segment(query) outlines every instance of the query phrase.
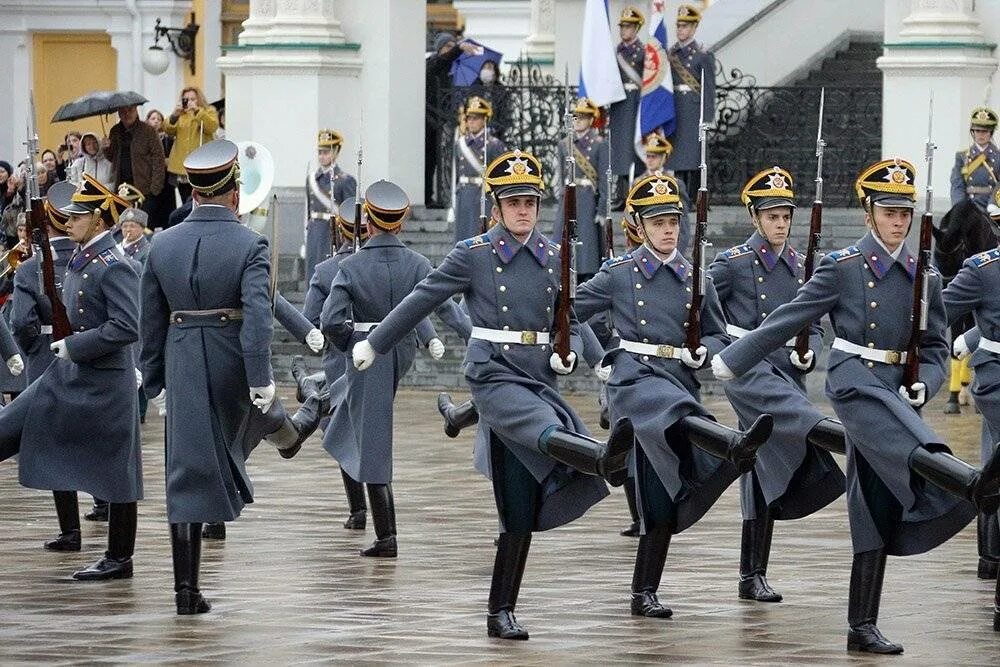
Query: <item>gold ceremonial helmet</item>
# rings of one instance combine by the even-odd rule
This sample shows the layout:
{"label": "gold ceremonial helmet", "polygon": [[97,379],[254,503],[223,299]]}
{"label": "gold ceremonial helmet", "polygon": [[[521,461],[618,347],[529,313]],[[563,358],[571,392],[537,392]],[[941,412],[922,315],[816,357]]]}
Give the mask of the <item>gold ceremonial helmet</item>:
{"label": "gold ceremonial helmet", "polygon": [[334,130],[330,129],[322,129],[318,131],[317,148],[331,148],[340,147],[343,142],[343,138],[341,134]]}
{"label": "gold ceremonial helmet", "polygon": [[755,212],[771,208],[787,206],[788,207],[795,208],[793,186],[793,179],[788,171],[778,166],[774,166],[759,172],[747,181],[741,193],[741,200],[752,217]]}
{"label": "gold ceremonial helmet", "polygon": [[981,129],[993,131],[996,127],[998,122],[998,116],[996,112],[987,107],[977,107],[972,112],[970,118],[970,129]]}
{"label": "gold ceremonial helmet", "polygon": [[675,178],[660,172],[655,173],[638,179],[632,187],[626,199],[626,211],[636,214],[640,219],[636,222],[641,222],[641,217],[651,217],[666,214],[681,214],[683,210],[683,205],[680,198],[678,185]]}
{"label": "gold ceremonial helmet", "polygon": [[487,168],[485,174],[485,180],[488,192],[492,193],[495,200],[509,197],[526,195],[531,196],[541,197],[544,189],[544,185],[541,164],[535,156],[529,153],[518,150],[513,150],[499,155]]}
{"label": "gold ceremonial helmet", "polygon": [[109,190],[91,175],[84,173],[80,189],[72,195],[70,202],[58,211],[65,215],[83,215],[99,210],[101,218],[109,227],[115,224],[123,211],[130,207],[130,203]]}
{"label": "gold ceremonial helmet", "polygon": [[639,9],[634,6],[628,5],[622,11],[618,23],[619,26],[626,24],[632,24],[639,28],[644,25],[645,19],[643,14]]}
{"label": "gold ceremonial helmet", "polygon": [[688,4],[681,4],[678,8],[677,19],[675,20],[679,23],[699,23],[702,17],[701,12],[693,6]]}
{"label": "gold ceremonial helmet", "polygon": [[856,193],[863,206],[867,209],[872,205],[886,207],[916,208],[915,170],[912,164],[900,158],[893,158],[879,161],[863,170],[856,181],[855,185]]}
{"label": "gold ceremonial helmet", "polygon": [[573,110],[573,114],[590,115],[595,120],[600,117],[600,109],[593,101],[586,97],[579,98]]}
{"label": "gold ceremonial helmet", "polygon": [[464,115],[474,114],[483,115],[488,119],[492,117],[493,111],[492,106],[489,101],[479,96],[473,95],[466,99],[462,110]]}
{"label": "gold ceremonial helmet", "polygon": [[669,156],[672,152],[673,148],[671,142],[658,132],[653,132],[648,135],[644,141],[643,146],[645,153],[650,154],[661,154]]}

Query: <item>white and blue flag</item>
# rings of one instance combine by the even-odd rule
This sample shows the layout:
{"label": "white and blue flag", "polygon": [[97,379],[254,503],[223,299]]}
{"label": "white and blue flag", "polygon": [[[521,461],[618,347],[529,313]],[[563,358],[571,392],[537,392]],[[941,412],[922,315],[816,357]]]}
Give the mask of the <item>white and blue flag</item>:
{"label": "white and blue flag", "polygon": [[581,45],[582,60],[578,93],[580,97],[587,97],[598,106],[603,107],[615,102],[625,99],[626,95],[618,68],[614,44],[612,40],[608,10],[608,0],[587,0],[586,4]]}

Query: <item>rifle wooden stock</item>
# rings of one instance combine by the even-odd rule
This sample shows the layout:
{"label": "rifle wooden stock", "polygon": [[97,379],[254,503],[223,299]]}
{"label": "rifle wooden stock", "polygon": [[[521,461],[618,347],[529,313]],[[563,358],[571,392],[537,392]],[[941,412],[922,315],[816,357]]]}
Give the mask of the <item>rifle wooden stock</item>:
{"label": "rifle wooden stock", "polygon": [[925,281],[929,280],[933,219],[932,213],[928,211],[923,214],[920,225],[919,249],[913,284],[913,301],[911,315],[911,328],[907,353],[907,359],[904,370],[903,383],[909,393],[911,385],[919,381],[919,369],[920,361],[919,356],[922,334],[926,327],[923,316],[923,297]]}
{"label": "rifle wooden stock", "polygon": [[603,257],[606,259],[611,259],[615,257],[614,246],[614,236],[613,221],[611,216],[607,216],[603,224]]}
{"label": "rifle wooden stock", "polygon": [[576,184],[570,183],[565,186],[564,199],[563,224],[560,245],[560,290],[553,328],[555,332],[554,350],[562,360],[564,364],[568,364],[571,350],[570,339],[573,280],[574,227],[576,223]]}
{"label": "rifle wooden stock", "polygon": [[335,254],[339,249],[343,241],[337,214],[332,212],[330,221],[331,229],[332,246],[331,256]]}
{"label": "rifle wooden stock", "polygon": [[489,231],[489,227],[488,222],[489,219],[487,215],[480,215],[480,226],[481,234],[485,234]]}
{"label": "rifle wooden stock", "polygon": [[[809,237],[804,264],[803,284],[811,279],[815,269],[815,259],[821,241],[822,225],[822,202],[814,201],[812,206]],[[804,361],[805,356],[809,349],[810,328],[807,326],[796,336],[794,349],[800,360]]]}
{"label": "rifle wooden stock", "polygon": [[707,232],[707,189],[699,189],[696,201],[696,222],[692,254],[692,286],[691,305],[687,320],[687,328],[685,345],[693,354],[700,345],[700,311],[703,298],[702,287],[702,276],[704,261],[703,257],[705,236]]}
{"label": "rifle wooden stock", "polygon": [[50,302],[52,318],[52,341],[59,341],[71,335],[71,328],[65,307],[62,301],[60,292],[56,286],[54,264],[51,247],[49,242],[47,222],[44,210],[44,201],[40,198],[32,198],[29,227],[32,240],[39,249],[43,292]]}
{"label": "rifle wooden stock", "polygon": [[354,250],[356,251],[360,248],[362,235],[361,229],[362,219],[362,200],[359,195],[355,202],[355,216],[353,224],[354,236]]}

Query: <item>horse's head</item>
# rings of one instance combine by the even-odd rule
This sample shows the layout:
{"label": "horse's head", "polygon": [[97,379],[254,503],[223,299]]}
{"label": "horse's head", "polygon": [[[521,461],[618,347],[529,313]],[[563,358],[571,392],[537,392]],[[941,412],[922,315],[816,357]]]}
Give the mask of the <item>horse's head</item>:
{"label": "horse's head", "polygon": [[939,227],[933,229],[935,244],[934,256],[935,262],[942,274],[946,276],[955,275],[966,258],[997,246],[997,240],[990,217],[970,199],[965,199],[950,209],[942,219]]}

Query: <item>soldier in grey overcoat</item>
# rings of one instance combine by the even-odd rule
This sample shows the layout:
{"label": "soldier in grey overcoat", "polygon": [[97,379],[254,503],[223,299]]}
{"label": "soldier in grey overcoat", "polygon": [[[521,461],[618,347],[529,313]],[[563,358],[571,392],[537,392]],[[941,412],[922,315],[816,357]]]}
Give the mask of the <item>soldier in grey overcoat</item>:
{"label": "soldier in grey overcoat", "polygon": [[972,111],[970,118],[970,132],[973,142],[967,150],[957,152],[950,178],[950,190],[952,207],[967,199],[972,199],[975,204],[985,211],[990,201],[991,194],[1000,182],[1000,151],[992,141],[998,122],[998,117],[996,112],[986,107],[978,107]]}
{"label": "soldier in grey overcoat", "polygon": [[797,333],[829,312],[836,334],[828,364],[826,392],[847,433],[847,497],[854,553],[848,609],[848,651],[900,653],[903,647],[886,639],[876,627],[886,556],[921,554],[946,541],[969,523],[978,510],[996,511],[999,464],[993,460],[981,471],[952,456],[943,439],[921,420],[918,410],[943,384],[948,353],[940,276],[932,270],[928,286],[928,324],[920,339],[919,382],[903,387],[905,352],[908,347],[917,259],[905,244],[915,204],[915,171],[910,163],[898,158],[877,162],[863,171],[855,184],[870,230],[856,245],[825,255],[815,273],[793,300],[772,312],[760,326],[732,344],[712,361],[716,378],[726,380],[746,373]]}
{"label": "soldier in grey overcoat", "polygon": [[374,362],[376,353],[387,354],[425,317],[455,294],[463,294],[473,326],[464,368],[480,418],[474,453],[476,468],[492,480],[501,526],[487,615],[488,636],[510,639],[528,639],[528,633],[517,623],[513,613],[533,531],[551,529],[574,520],[609,493],[600,476],[622,475],[632,438],[603,443],[590,438],[583,423],[556,390],[556,375],[572,372],[580,346],[575,316],[571,317],[575,350],[566,354],[566,360],[553,352],[550,341],[560,288],[559,249],[538,232],[536,222],[543,181],[540,162],[533,155],[517,150],[500,155],[487,169],[487,181],[494,203],[491,216],[499,221],[488,233],[460,242],[430,274],[363,340],[352,348],[353,364],[362,371]]}
{"label": "soldier in grey overcoat", "polygon": [[633,6],[627,6],[622,11],[618,22],[620,41],[616,48],[616,59],[626,98],[609,106],[609,125],[611,136],[609,155],[612,172],[616,178],[615,187],[617,192],[613,195],[613,209],[621,210],[629,189],[629,176],[635,168],[637,160],[633,143],[643,81],[645,50],[643,41],[638,34],[645,21],[642,11]]}
{"label": "soldier in grey overcoat", "polygon": [[308,283],[317,264],[332,255],[334,251],[332,239],[331,221],[335,218],[341,204],[347,197],[356,196],[357,184],[355,177],[342,170],[336,162],[343,144],[343,137],[339,132],[329,129],[323,129],[318,132],[317,147],[319,167],[307,174],[306,187],[305,278]]}
{"label": "soldier in grey overcoat", "polygon": [[619,431],[636,441],[631,469],[640,524],[640,536],[632,584],[631,613],[637,616],[668,618],[672,611],[659,602],[656,595],[671,537],[696,523],[730,485],[753,464],[755,450],[771,432],[770,416],[765,415],[745,434],[719,425],[699,403],[700,384],[694,374],[727,344],[721,308],[710,279],[700,309],[700,343],[694,351],[685,346],[692,293],[691,266],[676,248],[679,232],[680,201],[677,182],[671,176],[652,175],[634,184],[625,205],[637,218],[643,245],[631,252],[606,262],[596,277],[578,287],[576,306],[578,316],[586,319],[599,312],[610,311],[613,325],[620,337],[617,348],[608,352],[602,365],[610,369],[606,390],[614,439]]}
{"label": "soldier in grey overcoat", "polygon": [[[701,19],[701,12],[691,5],[683,4],[678,7],[676,30],[678,39],[670,46],[667,54],[672,74],[676,125],[673,133],[669,138],[673,145],[670,168],[674,171],[676,177],[685,184],[689,198],[694,200],[700,183],[698,172],[700,161],[699,126],[702,98],[705,105],[704,116],[706,124],[713,124],[715,117],[715,60],[713,55],[693,38]],[[702,79],[704,83],[704,93],[702,89]]]}
{"label": "soldier in grey overcoat", "polygon": [[19,479],[25,487],[63,491],[83,491],[110,501],[108,549],[100,560],[73,574],[76,580],[130,579],[136,530],[136,502],[142,498],[142,470],[134,367],[131,346],[138,339],[137,275],[119,251],[109,231],[128,203],[85,174],[83,187],[61,211],[69,216],[67,225],[70,238],[79,245],[69,262],[63,281],[63,300],[73,334],[49,344],[56,357],[26,391],[0,413],[0,460],[19,453]]}
{"label": "soldier in grey overcoat", "polygon": [[[824,416],[808,399],[804,376],[813,369],[822,348],[822,330],[817,321],[808,325],[809,343],[804,359],[793,349],[796,340],[769,355],[741,377],[722,386],[743,427],[767,412],[774,416],[775,428],[767,443],[758,452],[755,468],[741,477],[741,499],[743,522],[738,597],[767,602],[778,602],[783,598],[769,586],[766,573],[774,521],[805,517],[831,503],[845,492],[845,477],[826,448],[831,446],[838,452],[845,453],[843,425]],[[794,207],[793,179],[787,171],[777,166],[758,172],[744,186],[741,197],[756,230],[744,243],[719,254],[709,269],[726,318],[726,332],[734,340],[757,328],[775,308],[792,300],[803,283],[803,256],[788,243]]]}
{"label": "soldier in grey overcoat", "polygon": [[486,166],[507,149],[499,139],[488,134],[487,125],[493,113],[492,105],[483,98],[475,95],[468,98],[463,105],[464,131],[458,135],[453,147],[455,168],[453,173],[455,198],[453,203],[455,218],[454,242],[460,241],[482,233],[481,218],[484,208],[483,174]]}
{"label": "soldier in grey overcoat", "polygon": [[[26,378],[23,374],[23,357],[22,352],[8,332],[0,335],[4,339],[0,351],[3,361],[12,360],[11,364],[0,365],[0,405],[6,402],[5,395],[14,398],[27,387]],[[6,328],[10,329],[10,320],[13,309],[13,295],[16,272],[8,269],[0,278],[0,294],[8,297],[0,307],[0,317]],[[26,213],[22,213],[17,216],[16,230],[19,241],[10,251],[8,258],[19,257],[23,259],[22,249],[26,248],[30,241],[27,237]],[[21,365],[14,364],[15,354]],[[11,265],[4,261],[4,269]]]}
{"label": "soldier in grey overcoat", "polygon": [[[347,398],[337,406],[324,437],[324,446],[350,479],[366,485],[376,536],[375,542],[360,552],[363,557],[397,557],[397,535],[392,487],[393,405],[398,384],[412,364],[417,345],[415,334],[402,339],[386,356],[380,357],[368,372],[362,373],[350,366],[347,370]],[[383,180],[372,184],[365,192],[364,212],[369,222],[369,239],[357,253],[343,259],[323,307],[321,318],[322,330],[339,350],[345,351],[368,334],[432,269],[429,260],[406,247],[397,236],[409,212],[409,201],[404,191],[395,184]],[[431,327],[426,345],[433,359],[441,359],[445,347]]]}
{"label": "soldier in grey overcoat", "polygon": [[[566,183],[567,159],[570,150],[575,163],[576,205],[576,230],[579,243],[576,259],[577,273],[581,282],[590,278],[598,271],[606,257],[602,256],[602,242],[607,196],[607,180],[605,176],[608,164],[608,145],[592,126],[601,110],[588,98],[580,98],[573,111],[573,144],[569,150],[566,137],[558,143],[559,155],[556,183]],[[564,220],[564,188],[560,188],[558,195],[558,205],[551,238],[557,241],[561,239]]]}

